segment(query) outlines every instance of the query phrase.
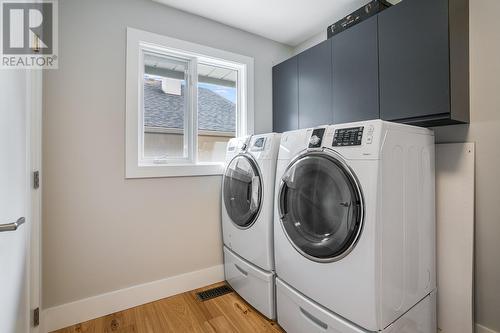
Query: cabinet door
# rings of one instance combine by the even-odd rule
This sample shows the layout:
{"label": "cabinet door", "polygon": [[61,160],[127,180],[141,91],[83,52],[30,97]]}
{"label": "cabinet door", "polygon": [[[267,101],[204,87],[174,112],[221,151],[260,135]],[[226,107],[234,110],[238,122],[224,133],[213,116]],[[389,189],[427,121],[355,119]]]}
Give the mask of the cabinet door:
{"label": "cabinet door", "polygon": [[419,117],[433,116],[450,113],[449,59],[448,38],[448,0],[404,0],[399,4],[384,11],[378,15],[380,80],[380,111],[382,119],[391,120],[404,120]]}
{"label": "cabinet door", "polygon": [[273,131],[279,133],[298,129],[298,60],[296,56],[290,59],[273,67]]}
{"label": "cabinet door", "polygon": [[299,83],[299,128],[303,128],[312,127],[320,125],[331,124],[333,121],[331,88],[332,84],[332,76],[331,41],[328,40],[309,49],[298,55]]}
{"label": "cabinet door", "polygon": [[337,35],[332,38],[333,74],[333,122],[338,123],[375,119],[379,118],[378,64],[377,25],[377,17],[375,16]]}

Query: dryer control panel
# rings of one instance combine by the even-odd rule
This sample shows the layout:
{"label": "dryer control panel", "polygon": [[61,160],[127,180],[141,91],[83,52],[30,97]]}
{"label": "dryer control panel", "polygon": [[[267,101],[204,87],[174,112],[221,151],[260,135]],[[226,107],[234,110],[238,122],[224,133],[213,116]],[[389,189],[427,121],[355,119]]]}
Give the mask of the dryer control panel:
{"label": "dryer control panel", "polygon": [[265,148],[266,140],[267,142],[266,137],[259,137],[255,138],[252,138],[252,140],[250,146],[250,150],[253,151],[263,151]]}
{"label": "dryer control panel", "polygon": [[336,147],[345,146],[360,146],[362,143],[364,127],[354,127],[350,128],[346,128],[336,129],[334,133],[334,137],[333,139],[332,146]]}

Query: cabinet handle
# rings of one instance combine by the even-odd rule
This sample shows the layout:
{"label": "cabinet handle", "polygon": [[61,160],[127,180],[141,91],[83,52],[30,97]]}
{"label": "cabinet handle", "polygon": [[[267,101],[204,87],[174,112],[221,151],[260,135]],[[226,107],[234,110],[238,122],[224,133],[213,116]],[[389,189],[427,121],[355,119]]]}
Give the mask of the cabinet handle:
{"label": "cabinet handle", "polygon": [[248,272],[244,270],[236,264],[233,265],[237,268],[238,271],[245,276],[249,275],[248,274]]}
{"label": "cabinet handle", "polygon": [[328,329],[328,325],[311,314],[309,312],[305,310],[301,307],[299,307],[301,312],[304,316],[305,317],[313,323],[321,328],[326,331]]}
{"label": "cabinet handle", "polygon": [[20,217],[16,222],[4,224],[0,224],[0,232],[15,231],[19,228],[18,227],[25,223],[25,219],[24,217]]}

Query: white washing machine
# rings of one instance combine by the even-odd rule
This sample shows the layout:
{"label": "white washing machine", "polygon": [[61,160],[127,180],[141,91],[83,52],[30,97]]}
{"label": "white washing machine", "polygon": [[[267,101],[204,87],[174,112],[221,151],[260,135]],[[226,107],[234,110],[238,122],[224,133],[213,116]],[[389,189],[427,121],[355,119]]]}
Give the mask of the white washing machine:
{"label": "white washing machine", "polygon": [[280,141],[280,134],[272,134],[253,135],[249,140],[245,138],[231,140],[228,145],[226,159],[226,168],[224,174],[222,188],[222,224],[223,234],[225,275],[226,279],[236,292],[255,308],[271,319],[275,319],[275,293],[273,243],[274,191],[276,164]]}
{"label": "white washing machine", "polygon": [[283,134],[277,163],[275,223],[275,253],[277,281],[277,320],[288,333],[321,331],[349,333],[354,332],[381,331],[405,333],[435,333],[435,298],[433,293],[436,287],[435,258],[434,169],[434,136],[432,130],[376,120],[288,132]]}

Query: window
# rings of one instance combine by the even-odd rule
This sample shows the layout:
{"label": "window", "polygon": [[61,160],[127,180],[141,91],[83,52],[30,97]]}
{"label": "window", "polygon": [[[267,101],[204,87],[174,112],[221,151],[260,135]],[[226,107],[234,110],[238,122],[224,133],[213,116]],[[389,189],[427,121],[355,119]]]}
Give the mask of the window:
{"label": "window", "polygon": [[191,124],[191,114],[189,106],[191,95],[187,86],[189,82],[189,61],[147,51],[143,48],[143,62],[144,66],[141,117],[143,122],[142,155],[138,161],[142,164],[148,164],[161,163],[169,161],[189,161],[189,135],[185,135]]}
{"label": "window", "polygon": [[127,50],[126,161],[126,178],[208,175],[221,174],[227,142],[233,137],[253,134],[253,59],[232,53],[129,28],[127,32]]}

